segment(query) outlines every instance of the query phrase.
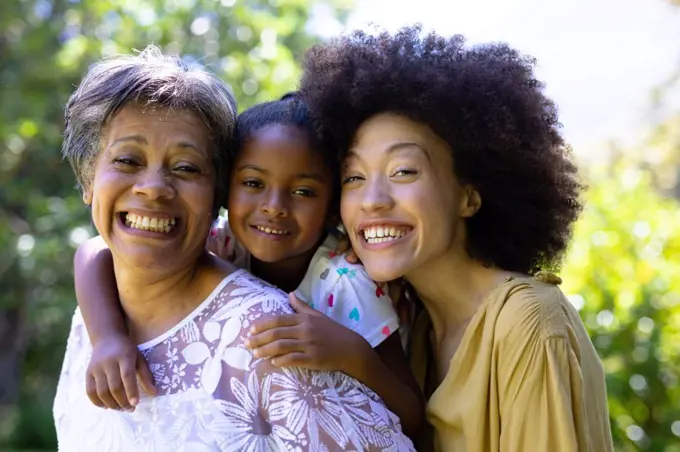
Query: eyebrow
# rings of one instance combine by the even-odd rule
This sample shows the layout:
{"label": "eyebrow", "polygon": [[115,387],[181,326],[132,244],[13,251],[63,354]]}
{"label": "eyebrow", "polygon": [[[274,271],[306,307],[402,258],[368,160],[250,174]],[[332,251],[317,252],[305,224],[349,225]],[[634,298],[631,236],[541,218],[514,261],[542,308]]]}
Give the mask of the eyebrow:
{"label": "eyebrow", "polygon": [[[140,135],[129,135],[117,139],[108,147],[111,148],[121,143],[127,142],[131,142],[135,143],[139,145],[148,145],[146,138]],[[181,149],[190,149],[202,154],[203,153],[197,146],[189,142],[183,141],[176,144],[175,147]]]}
{"label": "eyebrow", "polygon": [[[398,151],[409,148],[416,148],[420,150],[424,154],[429,161],[430,157],[425,147],[415,142],[398,142],[389,146],[384,152],[388,154],[392,154]],[[347,155],[347,157],[355,157],[361,159],[361,158],[354,150],[350,150]]]}
{"label": "eyebrow", "polygon": [[136,143],[140,145],[145,145],[149,143],[147,141],[143,136],[139,135],[129,135],[116,139],[109,147],[109,148],[113,147],[123,142],[132,142]]}
{"label": "eyebrow", "polygon": [[[325,179],[320,174],[312,173],[300,173],[295,175],[295,179],[307,179],[314,180],[321,183],[325,183]],[[251,164],[247,164],[237,168],[237,172],[247,170],[251,170],[262,173],[267,175],[270,174],[270,171]]]}

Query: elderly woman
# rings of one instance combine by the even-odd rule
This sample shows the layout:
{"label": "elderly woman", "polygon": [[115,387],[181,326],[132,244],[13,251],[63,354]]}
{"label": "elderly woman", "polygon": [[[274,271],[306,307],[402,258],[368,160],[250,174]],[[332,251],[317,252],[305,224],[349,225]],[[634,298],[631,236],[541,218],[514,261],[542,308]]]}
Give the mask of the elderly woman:
{"label": "elderly woman", "polygon": [[355,251],[371,277],[381,282],[404,278],[424,307],[413,326],[411,352],[413,367],[428,398],[427,417],[434,432],[423,438],[418,450],[485,452],[612,451],[603,368],[577,312],[557,286],[562,280],[546,271],[557,267],[569,241],[571,228],[581,208],[577,173],[558,129],[557,109],[542,93],[542,84],[534,79],[532,60],[501,44],[468,48],[461,37],[445,38],[435,34],[423,35],[418,27],[372,36],[357,32],[311,49],[300,89],[320,123],[320,129],[344,159],[341,216]]}
{"label": "elderly woman", "polygon": [[134,412],[102,410],[91,404],[86,395],[85,371],[92,351],[80,312],[75,312],[54,406],[54,412],[60,451],[87,451],[180,450],[184,451],[283,450],[412,450],[411,442],[401,433],[398,421],[372,392],[345,374],[274,368],[268,361],[254,358],[244,345],[250,325],[256,320],[293,312],[283,293],[248,274],[216,262],[204,249],[206,236],[222,199],[225,163],[223,157],[228,147],[236,106],[224,83],[211,74],[186,68],[179,60],[162,56],[158,50],[151,47],[137,56],[114,58],[93,66],[67,104],[64,155],[71,161],[97,230],[111,250],[120,299],[128,329],[149,363],[158,388],[158,397],[142,399]]}

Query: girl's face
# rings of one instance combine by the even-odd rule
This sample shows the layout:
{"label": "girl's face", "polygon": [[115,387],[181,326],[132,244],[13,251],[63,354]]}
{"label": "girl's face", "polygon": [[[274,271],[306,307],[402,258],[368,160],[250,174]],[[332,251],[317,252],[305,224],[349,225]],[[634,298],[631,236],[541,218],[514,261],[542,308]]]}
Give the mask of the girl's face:
{"label": "girl's face", "polygon": [[433,263],[454,246],[464,247],[465,239],[464,217],[473,215],[477,208],[470,205],[471,189],[462,186],[454,176],[452,154],[449,146],[426,126],[393,114],[379,114],[365,121],[359,129],[345,163],[342,180],[341,215],[354,249],[370,276],[377,281],[387,281],[406,276],[413,271]]}
{"label": "girl's face", "polygon": [[228,213],[230,227],[236,239],[257,259],[264,262],[277,262],[301,255],[316,246],[324,233],[332,194],[332,178],[320,155],[311,148],[309,138],[305,132],[293,126],[271,125],[255,132],[245,144],[236,160],[230,182]]}
{"label": "girl's face", "polygon": [[207,128],[197,116],[187,111],[162,109],[143,111],[134,104],[122,109],[108,124],[101,142],[102,150],[96,160],[93,180],[83,196],[86,203],[91,205],[94,224],[116,258],[129,266],[140,268],[160,267],[167,271],[196,260],[204,250],[204,239],[212,221],[212,209],[215,192],[215,176]]}

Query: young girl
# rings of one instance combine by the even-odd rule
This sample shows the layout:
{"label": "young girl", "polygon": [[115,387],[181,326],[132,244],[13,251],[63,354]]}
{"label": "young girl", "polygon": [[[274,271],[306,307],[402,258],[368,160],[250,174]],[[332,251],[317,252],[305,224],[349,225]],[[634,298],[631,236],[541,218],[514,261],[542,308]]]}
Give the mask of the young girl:
{"label": "young girl", "polygon": [[[372,281],[361,266],[348,263],[342,256],[334,253],[338,244],[331,232],[336,227],[339,192],[338,166],[333,155],[318,145],[305,105],[293,94],[276,101],[255,106],[241,114],[237,124],[235,153],[231,170],[228,205],[228,220],[218,219],[208,240],[207,249],[250,270],[255,275],[289,293],[297,314],[254,325],[247,345],[257,358],[270,358],[275,366],[298,366],[314,369],[342,371],[371,387],[401,419],[405,434],[416,435],[423,421],[423,402],[415,380],[408,368],[399,336],[398,321],[390,299],[382,288]],[[106,408],[133,410],[138,401],[137,373],[146,392],[153,394],[153,378],[145,362],[128,336],[116,293],[109,252],[96,237],[78,249],[75,259],[76,294],[93,346],[92,358],[87,371],[87,393],[94,404]],[[140,227],[154,228],[139,217]]]}

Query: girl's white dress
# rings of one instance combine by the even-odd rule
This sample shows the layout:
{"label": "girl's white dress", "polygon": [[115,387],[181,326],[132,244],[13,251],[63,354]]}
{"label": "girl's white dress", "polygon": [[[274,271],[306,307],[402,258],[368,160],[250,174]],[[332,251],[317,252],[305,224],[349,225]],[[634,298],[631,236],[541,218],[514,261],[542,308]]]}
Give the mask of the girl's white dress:
{"label": "girl's white dress", "polygon": [[208,298],[180,323],[160,337],[139,346],[147,360],[154,375],[158,393],[157,397],[143,397],[133,414],[98,408],[91,404],[85,393],[85,372],[90,359],[91,347],[80,312],[75,312],[54,405],[54,414],[60,451],[156,451],[160,452],[245,451],[285,451],[386,450],[391,451],[414,450],[411,442],[402,432],[397,418],[370,389],[343,373],[311,371],[297,368],[275,368],[267,360],[255,359],[243,344],[253,320],[292,313],[285,294],[242,270],[230,275],[219,284]]}

